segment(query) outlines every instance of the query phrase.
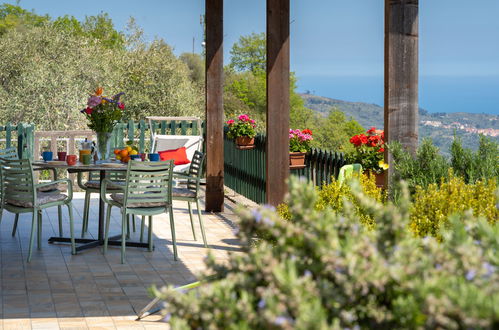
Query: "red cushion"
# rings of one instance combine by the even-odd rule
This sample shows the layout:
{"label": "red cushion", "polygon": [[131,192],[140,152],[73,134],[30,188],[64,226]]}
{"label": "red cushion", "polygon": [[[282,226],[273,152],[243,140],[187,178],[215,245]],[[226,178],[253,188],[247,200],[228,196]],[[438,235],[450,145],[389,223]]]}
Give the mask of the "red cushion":
{"label": "red cushion", "polygon": [[181,147],[181,148],[169,150],[161,151],[158,152],[160,156],[160,160],[163,161],[174,159],[174,165],[181,165],[188,164],[191,162],[190,161],[187,157],[186,151],[186,147]]}

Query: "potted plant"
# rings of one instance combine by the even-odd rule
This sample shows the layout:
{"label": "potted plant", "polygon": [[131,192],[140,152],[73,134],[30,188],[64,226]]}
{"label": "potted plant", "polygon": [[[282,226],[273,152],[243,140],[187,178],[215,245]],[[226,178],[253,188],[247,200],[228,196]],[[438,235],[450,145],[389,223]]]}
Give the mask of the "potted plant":
{"label": "potted plant", "polygon": [[310,129],[298,130],[300,129],[290,129],[289,132],[290,158],[290,166],[303,166],[305,163],[305,155],[311,149],[310,143],[313,139],[312,132]]}
{"label": "potted plant", "polygon": [[237,120],[231,119],[226,122],[229,128],[227,135],[230,139],[234,139],[236,144],[239,146],[254,146],[254,138],[256,135],[255,127],[256,129],[256,124],[255,120],[251,119],[247,114],[243,114],[238,116]]}
{"label": "potted plant", "polygon": [[385,170],[390,166],[384,162],[385,141],[384,136],[384,130],[378,130],[374,127],[372,127],[363,134],[355,135],[349,139],[355,148],[354,151],[347,155],[347,159],[349,163],[357,163],[361,164],[364,170],[376,175],[376,184],[383,187],[384,183]]}
{"label": "potted plant", "polygon": [[109,98],[103,95],[103,91],[102,87],[98,87],[95,91],[88,99],[86,108],[80,111],[89,119],[88,127],[96,133],[97,139],[97,153],[99,160],[109,159],[111,136],[114,127],[121,119],[123,115],[124,103],[120,102],[120,98],[124,93],[117,94]]}

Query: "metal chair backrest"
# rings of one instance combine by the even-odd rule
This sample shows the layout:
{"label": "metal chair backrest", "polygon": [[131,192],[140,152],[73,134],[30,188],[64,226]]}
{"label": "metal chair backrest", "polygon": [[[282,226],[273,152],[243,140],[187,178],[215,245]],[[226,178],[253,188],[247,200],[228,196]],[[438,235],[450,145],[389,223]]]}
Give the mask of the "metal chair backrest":
{"label": "metal chair backrest", "polygon": [[16,148],[10,147],[12,148],[0,149],[0,158],[9,159],[18,159],[18,152]]}
{"label": "metal chair backrest", "polygon": [[124,201],[124,205],[126,208],[127,201],[131,199],[135,205],[135,203],[164,203],[162,202],[171,203],[172,189],[173,160],[160,162],[151,162],[129,161],[126,176],[126,185]]}
{"label": "metal chair backrest", "polygon": [[[203,166],[205,158],[205,154],[199,151],[195,151],[194,155],[190,164],[188,175],[191,177],[199,179],[201,177],[203,169]],[[188,178],[187,183],[187,189],[188,189],[197,193],[199,188],[199,184],[200,184],[199,180],[189,180]]]}
{"label": "metal chair backrest", "polygon": [[362,165],[360,164],[349,164],[341,167],[339,173],[338,177],[338,181],[340,185],[344,183],[345,180],[352,178],[354,172],[358,173],[362,173]]}
{"label": "metal chair backrest", "polygon": [[[117,182],[122,181],[120,182],[125,182],[126,178],[126,172],[122,171],[108,171],[106,174],[106,178],[110,179],[112,181]],[[100,179],[100,173],[97,171],[90,171],[88,175],[88,180],[97,181],[101,180]]]}
{"label": "metal chair backrest", "polygon": [[3,192],[3,197],[6,200],[13,200],[30,202],[35,206],[36,194],[35,184],[33,178],[33,170],[31,162],[29,159],[20,159],[11,160],[3,158],[1,160],[3,182],[2,186]]}

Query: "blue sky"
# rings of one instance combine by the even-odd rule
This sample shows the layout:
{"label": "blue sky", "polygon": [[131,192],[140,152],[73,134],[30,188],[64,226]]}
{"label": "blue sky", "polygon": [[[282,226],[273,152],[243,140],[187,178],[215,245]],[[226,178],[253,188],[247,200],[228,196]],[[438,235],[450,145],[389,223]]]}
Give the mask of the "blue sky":
{"label": "blue sky", "polygon": [[[291,66],[299,78],[303,77],[300,89],[317,90],[332,94],[327,87],[320,85],[319,80],[330,77],[336,81],[330,85],[341,85],[340,76],[374,80],[376,93],[360,83],[358,98],[351,101],[383,102],[379,91],[383,72],[383,0],[291,0]],[[435,76],[448,78],[452,81],[460,80],[465,84],[472,84],[466,77],[484,77],[483,97],[489,100],[486,112],[499,113],[499,97],[489,94],[495,90],[489,85],[499,86],[499,0],[470,1],[458,0],[430,0],[420,2],[420,66],[421,84]],[[161,37],[173,46],[176,54],[192,51],[194,37],[194,50],[200,53],[202,33],[200,18],[204,11],[204,0],[96,0],[74,1],[52,0],[21,0],[20,5],[28,9],[34,9],[37,13],[55,16],[69,14],[81,19],[88,15],[95,15],[102,11],[109,13],[118,29],[124,29],[130,16],[135,17],[139,26],[143,28],[148,38]],[[265,31],[265,0],[225,0],[224,34],[226,61],[228,61],[230,47],[240,36]],[[438,100],[438,95],[430,94],[435,92],[422,87],[420,101],[424,106],[431,98]],[[453,93],[451,88],[443,93],[451,97]],[[343,95],[323,95],[339,98]],[[430,109],[434,111],[445,111],[442,109]],[[460,88],[466,90],[464,85]]]}

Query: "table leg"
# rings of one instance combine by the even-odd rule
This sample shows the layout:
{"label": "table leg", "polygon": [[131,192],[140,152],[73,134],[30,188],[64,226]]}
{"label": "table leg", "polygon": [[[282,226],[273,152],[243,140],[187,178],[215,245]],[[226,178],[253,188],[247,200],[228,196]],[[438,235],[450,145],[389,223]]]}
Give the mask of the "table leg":
{"label": "table leg", "polygon": [[[105,218],[104,214],[105,208],[105,204],[101,197],[100,199],[99,197],[99,221],[98,236],[98,240],[103,241],[104,239],[104,224]],[[106,176],[106,171],[101,170],[100,173],[100,185],[102,186],[104,180]]]}

